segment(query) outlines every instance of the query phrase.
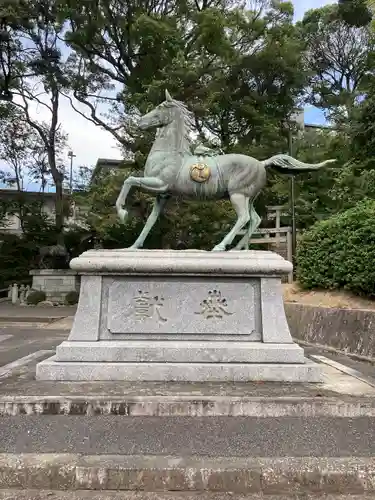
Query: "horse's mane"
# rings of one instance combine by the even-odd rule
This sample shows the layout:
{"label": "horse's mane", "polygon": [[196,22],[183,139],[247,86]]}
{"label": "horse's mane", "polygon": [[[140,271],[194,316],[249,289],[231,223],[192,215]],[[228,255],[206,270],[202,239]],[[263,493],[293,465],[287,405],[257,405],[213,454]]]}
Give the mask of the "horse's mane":
{"label": "horse's mane", "polygon": [[196,127],[195,126],[195,119],[194,115],[183,102],[173,99],[172,101],[175,106],[180,110],[183,118],[185,127],[184,128],[184,137],[190,144],[192,140],[190,133],[194,131]]}

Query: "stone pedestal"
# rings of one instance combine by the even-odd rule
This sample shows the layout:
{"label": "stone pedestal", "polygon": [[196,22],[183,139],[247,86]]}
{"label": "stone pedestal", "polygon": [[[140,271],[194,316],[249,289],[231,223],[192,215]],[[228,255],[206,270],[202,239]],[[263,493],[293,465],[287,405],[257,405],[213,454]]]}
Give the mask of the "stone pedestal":
{"label": "stone pedestal", "polygon": [[275,253],[256,251],[209,252],[199,251],[138,250],[100,250],[86,252],[71,262],[71,268],[81,274],[81,287],[78,308],[69,339],[58,346],[56,356],[37,364],[37,378],[43,380],[209,381],[263,381],[318,382],[320,378],[320,366],[305,359],[303,349],[293,343],[285,315],[282,297],[281,277],[291,271],[291,264]]}

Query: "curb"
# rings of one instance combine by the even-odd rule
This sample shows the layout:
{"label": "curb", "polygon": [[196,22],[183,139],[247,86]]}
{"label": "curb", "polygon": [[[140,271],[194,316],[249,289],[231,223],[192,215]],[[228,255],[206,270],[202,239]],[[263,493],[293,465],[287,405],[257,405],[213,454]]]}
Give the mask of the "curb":
{"label": "curb", "polygon": [[362,494],[375,492],[375,458],[232,458],[141,456],[113,456],[99,455],[83,456],[72,454],[27,454],[19,455],[1,454],[0,459],[0,488],[74,490],[103,490],[165,492],[169,491],[206,492],[229,492],[241,494],[258,493],[269,495],[318,493],[343,494]]}
{"label": "curb", "polygon": [[354,360],[363,361],[373,364],[375,364],[375,358],[357,354],[347,351],[338,349],[328,345],[314,342],[310,342],[296,337],[293,337],[294,342],[298,344],[302,347],[309,347],[318,349],[324,351],[345,356]]}
{"label": "curb", "polygon": [[51,317],[51,316],[47,317],[45,316],[41,317],[35,316],[20,316],[16,317],[12,316],[0,316],[0,323],[50,323],[52,322],[61,320],[65,318],[67,316],[55,316]]}
{"label": "curb", "polygon": [[[301,496],[279,495],[267,495],[266,497],[262,494],[236,495],[230,492],[150,492],[143,492],[127,491],[129,492],[104,491],[96,492],[92,490],[64,491],[38,490],[0,490],[0,500],[102,500],[301,500]],[[302,500],[374,500],[373,495],[323,495],[319,493],[304,495]]]}
{"label": "curb", "polygon": [[362,399],[351,401],[325,397],[318,398],[276,398],[256,397],[252,398],[240,397],[203,397],[193,398],[189,396],[154,396],[114,398],[97,396],[86,397],[42,396],[10,396],[0,396],[0,416],[35,415],[79,415],[86,416],[117,415],[133,417],[139,416],[166,417],[180,416],[201,417],[256,417],[260,418],[275,417],[320,417],[324,416],[345,418],[368,417],[375,417],[375,399]]}

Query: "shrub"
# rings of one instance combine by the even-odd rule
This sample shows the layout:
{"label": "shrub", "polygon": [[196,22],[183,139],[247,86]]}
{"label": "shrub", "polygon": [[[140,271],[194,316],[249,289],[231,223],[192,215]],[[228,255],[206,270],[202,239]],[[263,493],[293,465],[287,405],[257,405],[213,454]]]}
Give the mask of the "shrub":
{"label": "shrub", "polygon": [[0,234],[0,252],[1,256],[0,263],[0,288],[5,287],[7,283],[19,282],[28,278],[29,278],[29,270],[36,266],[38,252],[38,248],[34,243],[26,241],[22,238],[16,235],[8,234]]}
{"label": "shrub", "polygon": [[27,304],[32,305],[37,305],[38,303],[46,300],[46,295],[44,291],[38,290],[32,290],[29,294],[27,298]]}
{"label": "shrub", "polygon": [[304,233],[299,241],[297,255],[297,279],[304,288],[347,289],[359,295],[375,296],[375,201],[367,200],[357,204],[355,207],[334,216],[329,219],[317,223],[309,230]]}
{"label": "shrub", "polygon": [[79,294],[77,291],[73,290],[69,292],[68,292],[65,297],[65,303],[68,305],[74,305],[78,303],[79,295]]}

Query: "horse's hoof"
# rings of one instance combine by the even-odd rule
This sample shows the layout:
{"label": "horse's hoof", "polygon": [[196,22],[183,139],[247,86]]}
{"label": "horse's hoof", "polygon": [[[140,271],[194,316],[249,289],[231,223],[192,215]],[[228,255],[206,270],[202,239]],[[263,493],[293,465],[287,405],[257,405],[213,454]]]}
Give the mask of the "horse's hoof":
{"label": "horse's hoof", "polygon": [[226,250],[225,246],[219,245],[215,246],[212,250],[214,252],[222,252]]}
{"label": "horse's hoof", "polygon": [[121,222],[124,223],[127,218],[128,214],[128,212],[124,209],[119,209],[118,212],[118,216]]}

